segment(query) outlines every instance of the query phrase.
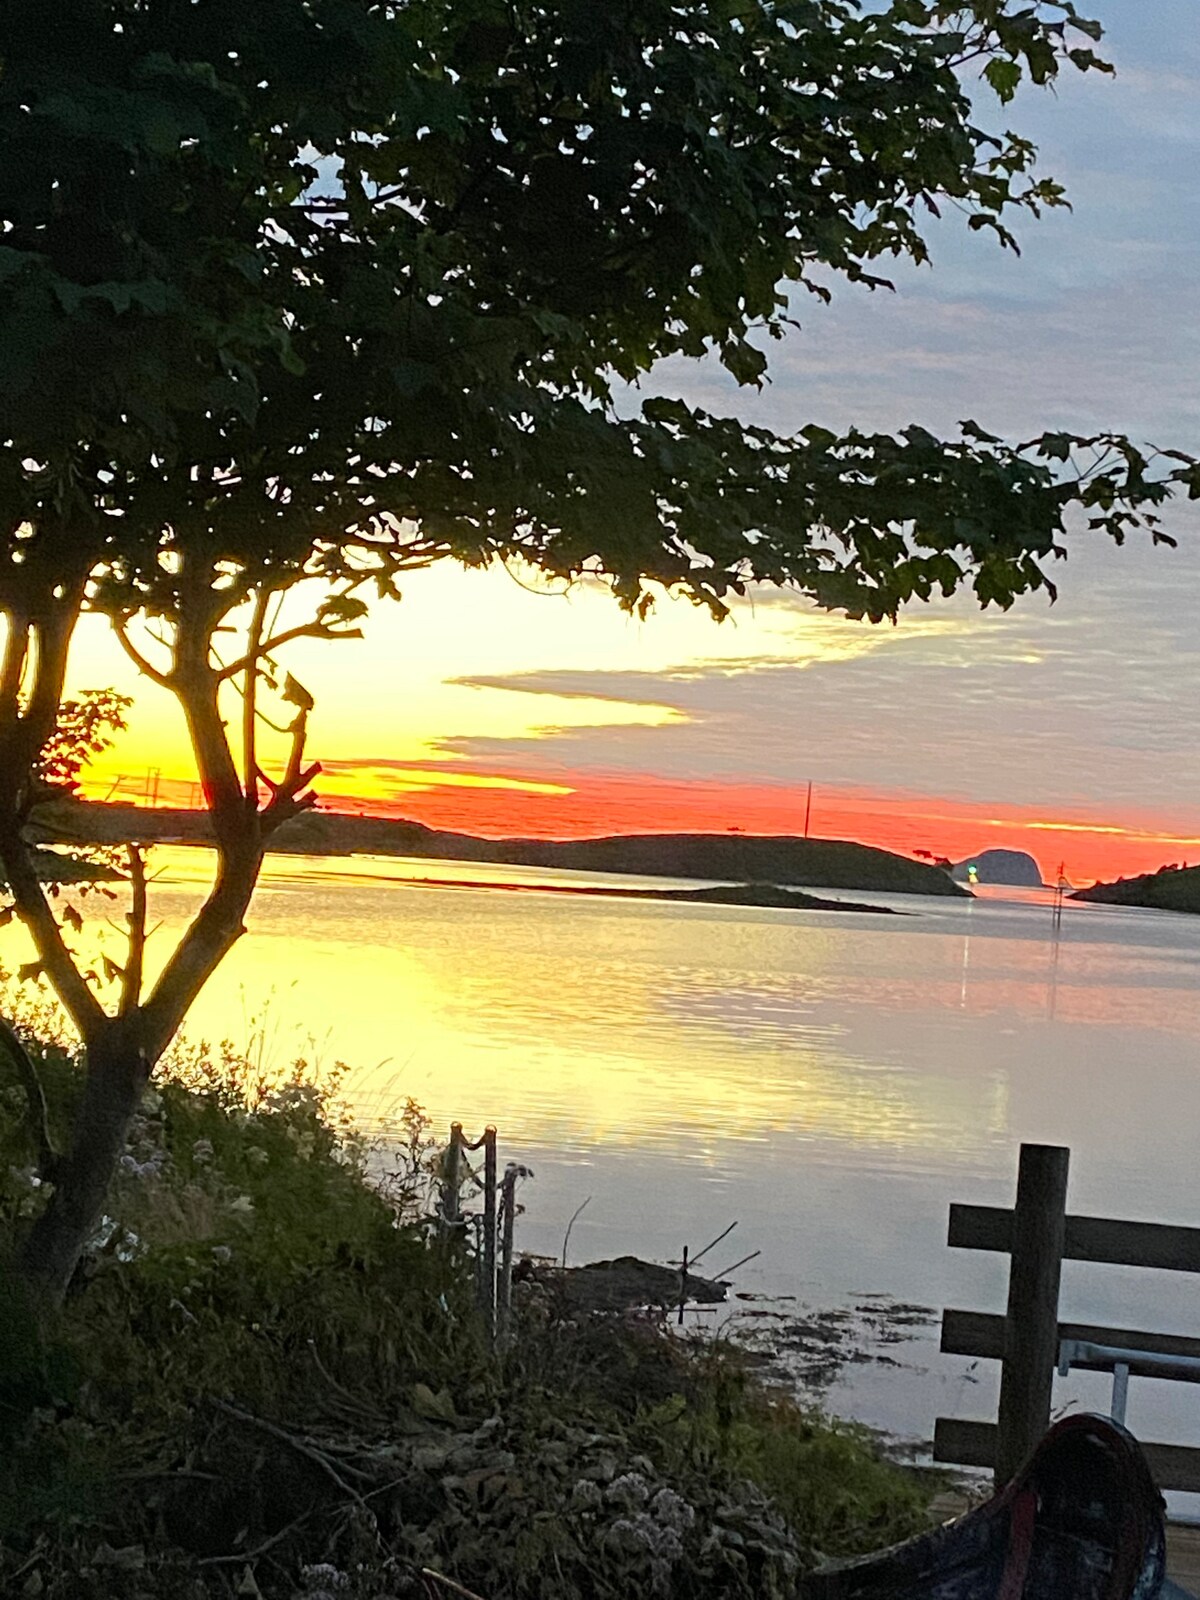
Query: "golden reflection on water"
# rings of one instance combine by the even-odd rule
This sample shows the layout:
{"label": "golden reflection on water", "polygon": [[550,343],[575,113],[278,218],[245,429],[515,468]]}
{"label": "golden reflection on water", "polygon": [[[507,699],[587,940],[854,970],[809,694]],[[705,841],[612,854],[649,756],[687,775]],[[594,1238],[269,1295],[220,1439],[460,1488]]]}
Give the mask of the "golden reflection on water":
{"label": "golden reflection on water", "polygon": [[[188,1023],[188,1035],[250,1046],[267,1065],[282,1072],[294,1057],[349,1063],[346,1095],[363,1124],[378,1124],[410,1095],[438,1120],[497,1121],[513,1139],[568,1151],[672,1147],[703,1163],[728,1142],[761,1142],[781,1133],[834,1159],[940,1152],[942,1162],[976,1156],[1012,1133],[1014,1085],[1022,1082],[1010,1035],[1025,1032],[1021,1058],[1037,1057],[1028,1030],[1052,1024],[1061,1040],[1078,1028],[1183,1032],[1200,1038],[1194,950],[1072,940],[1056,951],[1036,907],[924,903],[910,919],[795,913],[411,886],[407,876],[561,882],[577,875],[426,861],[333,861],[283,857],[270,861],[249,918],[250,930],[201,997]],[[166,958],[170,939],[199,902],[211,860],[202,850],[157,850],[151,913],[165,924],[151,945],[151,965]],[[9,930],[0,949],[13,965],[21,936]],[[105,948],[120,958],[117,935],[104,929]],[[1068,931],[1092,931],[1076,910]]]}

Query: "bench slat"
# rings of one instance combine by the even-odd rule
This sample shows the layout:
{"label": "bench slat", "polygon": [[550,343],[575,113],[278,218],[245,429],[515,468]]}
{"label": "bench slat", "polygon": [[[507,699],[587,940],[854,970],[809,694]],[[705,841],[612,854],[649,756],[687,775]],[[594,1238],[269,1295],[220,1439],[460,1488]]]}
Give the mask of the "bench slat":
{"label": "bench slat", "polygon": [[[997,1430],[996,1424],[970,1420],[938,1418],[935,1424],[933,1455],[935,1460],[943,1463],[988,1468],[994,1464]],[[1142,1447],[1151,1473],[1159,1489],[1200,1493],[1200,1448],[1146,1442]]]}
{"label": "bench slat", "polygon": [[[1003,1359],[1004,1315],[948,1308],[943,1313],[940,1349],[944,1353],[979,1358]],[[1061,1322],[1058,1326],[1058,1340],[1074,1340],[1161,1355],[1200,1359],[1200,1339],[1145,1331]],[[1164,1377],[1152,1367],[1130,1361],[1130,1376]],[[1074,1362],[1075,1369],[1109,1371],[1109,1367],[1100,1363]],[[1174,1381],[1200,1382],[1200,1374],[1186,1376],[1183,1372],[1171,1375]]]}
{"label": "bench slat", "polygon": [[[1200,1228],[1097,1217],[1068,1215],[1065,1221],[1065,1259],[1200,1273]],[[950,1207],[948,1239],[949,1246],[1009,1253],[1012,1241],[1012,1209],[954,1203]]]}

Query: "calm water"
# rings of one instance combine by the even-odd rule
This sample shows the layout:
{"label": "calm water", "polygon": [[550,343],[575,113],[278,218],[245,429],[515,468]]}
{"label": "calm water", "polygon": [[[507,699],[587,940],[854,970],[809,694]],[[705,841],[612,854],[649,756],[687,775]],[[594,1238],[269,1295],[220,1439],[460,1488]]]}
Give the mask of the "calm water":
{"label": "calm water", "polygon": [[[1005,1260],[945,1248],[946,1212],[952,1199],[1010,1204],[1022,1139],[1070,1145],[1072,1209],[1200,1224],[1200,918],[1069,904],[1055,941],[1048,893],[991,890],[975,901],[890,898],[907,916],[785,912],[413,886],[411,877],[614,883],[580,874],[419,861],[279,860],[266,871],[244,940],[195,1009],[190,1032],[242,1042],[255,1030],[269,1061],[282,1065],[297,1054],[350,1062],[349,1097],[367,1125],[411,1094],[442,1124],[499,1125],[503,1155],[534,1168],[519,1233],[525,1247],[557,1255],[569,1217],[590,1196],[570,1239],[573,1260],[627,1252],[665,1259],[700,1247],[736,1218],[738,1230],[704,1265],[717,1270],[753,1249],[762,1254],[738,1276],[739,1288],[829,1306],[857,1293],[1002,1311]],[[938,1354],[930,1340],[914,1345],[901,1372],[863,1366],[832,1395],[839,1408],[895,1430],[928,1436],[935,1413],[987,1417],[995,1404],[991,1374]],[[1197,1285],[1145,1272],[1066,1265],[1064,1316],[1196,1332]],[[1197,1442],[1200,1408],[1196,1390],[1144,1382],[1133,1384],[1130,1421],[1148,1436]],[[195,904],[208,858],[182,849],[161,852],[155,911],[172,925]],[[1063,1404],[1103,1398],[1106,1381],[1079,1377],[1060,1387]]]}

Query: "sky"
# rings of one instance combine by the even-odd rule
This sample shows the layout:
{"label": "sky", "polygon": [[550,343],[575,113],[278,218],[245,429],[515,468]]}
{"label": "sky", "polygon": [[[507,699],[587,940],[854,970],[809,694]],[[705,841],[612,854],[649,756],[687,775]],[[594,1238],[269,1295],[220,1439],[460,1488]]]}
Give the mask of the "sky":
{"label": "sky", "polygon": [[[995,846],[1030,850],[1049,879],[1062,867],[1077,882],[1200,857],[1200,508],[1181,506],[1168,513],[1178,550],[1103,546],[1085,534],[1073,538],[1056,605],[1034,596],[1003,615],[961,597],[909,610],[896,626],[848,622],[772,590],[752,596],[721,626],[683,601],[662,601],[644,624],[625,617],[599,585],[539,593],[517,574],[436,569],[409,577],[402,601],[373,611],[362,642],[298,644],[283,662],[316,696],[309,749],[322,763],[321,804],[487,834],[565,837],[628,831],[802,832],[812,783],[811,833],[961,858]],[[1042,170],[1064,182],[1074,209],[1020,225],[1020,258],[953,223],[934,226],[933,267],[894,272],[895,294],[842,288],[829,308],[805,303],[802,327],[773,350],[772,381],[759,393],[738,390],[712,363],[670,362],[643,387],[787,432],[809,423],[893,430],[915,421],[943,433],[968,416],[1007,438],[1112,427],[1164,445],[1200,450],[1200,325],[1194,289],[1200,254],[1200,35],[1197,0],[1093,0],[1118,76],[1073,75],[1054,93],[1023,91],[1005,113],[988,107],[989,126],[1008,123],[1040,145]],[[182,723],[169,695],[138,683],[99,622],[88,622],[77,641],[70,680],[75,688],[113,684],[136,696],[128,731],[88,776],[92,795],[188,803],[196,788]]]}

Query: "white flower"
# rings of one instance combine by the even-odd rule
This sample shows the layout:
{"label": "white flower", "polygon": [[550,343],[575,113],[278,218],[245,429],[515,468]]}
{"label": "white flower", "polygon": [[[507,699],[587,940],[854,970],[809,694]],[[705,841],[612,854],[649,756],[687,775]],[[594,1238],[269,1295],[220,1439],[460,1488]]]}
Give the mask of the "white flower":
{"label": "white flower", "polygon": [[213,1257],[218,1263],[223,1265],[228,1263],[232,1257],[232,1252],[229,1246],[225,1245],[217,1245],[212,1248],[212,1253]]}
{"label": "white flower", "polygon": [[307,1597],[312,1600],[337,1591],[345,1591],[350,1585],[350,1576],[326,1562],[301,1568],[300,1576]]}
{"label": "white flower", "polygon": [[573,1487],[571,1499],[572,1506],[576,1509],[584,1511],[598,1510],[602,1503],[602,1494],[600,1488],[595,1482],[588,1480],[579,1480]]}
{"label": "white flower", "polygon": [[693,1526],[696,1516],[694,1508],[672,1489],[663,1487],[654,1497],[650,1505],[650,1512],[662,1526],[680,1532]]}
{"label": "white flower", "polygon": [[617,1504],[631,1510],[644,1506],[649,1497],[649,1487],[641,1474],[630,1472],[618,1477],[612,1481],[606,1492],[606,1498],[610,1504]]}
{"label": "white flower", "polygon": [[229,1210],[234,1213],[245,1215],[253,1213],[254,1205],[252,1198],[246,1194],[241,1194],[229,1203]]}

